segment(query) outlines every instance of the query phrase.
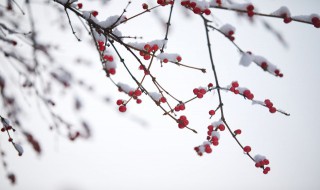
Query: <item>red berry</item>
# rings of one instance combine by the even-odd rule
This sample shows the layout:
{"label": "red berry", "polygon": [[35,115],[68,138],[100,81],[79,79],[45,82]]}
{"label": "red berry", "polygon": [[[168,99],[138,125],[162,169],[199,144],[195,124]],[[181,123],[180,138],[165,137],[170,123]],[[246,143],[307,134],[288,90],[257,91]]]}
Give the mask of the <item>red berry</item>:
{"label": "red berry", "polygon": [[187,117],[183,115],[178,118],[181,120],[187,120]]}
{"label": "red berry", "polygon": [[224,131],[225,130],[225,126],[222,124],[221,123],[218,127],[218,128],[220,131]]}
{"label": "red berry", "polygon": [[268,159],[264,159],[263,162],[264,165],[269,165],[269,160]]}
{"label": "red berry", "polygon": [[211,147],[209,145],[205,147],[205,152],[207,153],[211,153],[212,151]]}
{"label": "red berry", "polygon": [[122,105],[123,104],[123,100],[119,99],[118,99],[116,103],[118,105]]}
{"label": "red berry", "polygon": [[204,95],[205,93],[206,95],[206,90],[202,88],[199,90],[200,93]]}
{"label": "red berry", "polygon": [[111,68],[107,71],[112,75],[114,75],[116,72],[117,71],[113,68]]}
{"label": "red berry", "polygon": [[138,89],[134,91],[134,95],[137,96],[139,96],[143,93]]}
{"label": "red berry", "polygon": [[245,146],[243,149],[245,153],[249,153],[251,151],[251,147],[249,146]]}
{"label": "red berry", "polygon": [[186,127],[183,123],[179,123],[178,126],[181,130],[182,129]]}
{"label": "red berry", "polygon": [[83,5],[82,3],[78,3],[77,5],[79,10],[80,9],[84,6]]}
{"label": "red berry", "polygon": [[232,82],[232,87],[236,88],[240,86],[239,85],[237,81],[233,81],[235,82]]}
{"label": "red berry", "polygon": [[251,4],[247,6],[247,10],[249,11],[253,11],[254,10],[254,6]]}
{"label": "red berry", "polygon": [[190,7],[195,8],[196,6],[196,2],[191,2],[189,5]]}
{"label": "red berry", "polygon": [[153,51],[157,51],[159,48],[157,44],[156,44],[154,45],[153,45],[152,49]]}
{"label": "red berry", "polygon": [[92,11],[91,15],[92,14],[95,18],[98,14],[98,11]]}
{"label": "red berry", "polygon": [[197,97],[201,99],[202,97],[203,99],[203,94],[199,94],[201,93],[197,94]]}
{"label": "red berry", "polygon": [[270,107],[269,110],[270,113],[275,113],[277,111],[275,107]]}
{"label": "red berry", "polygon": [[209,113],[209,115],[213,116],[215,114],[215,110],[210,110]]}
{"label": "red berry", "polygon": [[252,93],[250,93],[247,98],[251,100],[255,97],[254,96]]}
{"label": "red berry", "polygon": [[179,106],[179,110],[182,110],[180,111],[185,110],[185,105],[184,104],[180,104]]}
{"label": "red berry", "polygon": [[219,145],[219,141],[217,140],[213,140],[212,143],[214,146],[218,146]]}
{"label": "red berry", "polygon": [[143,101],[141,99],[137,99],[136,102],[138,104],[139,104]]}
{"label": "red berry", "polygon": [[199,89],[195,88],[194,87],[193,92],[196,96],[199,92]]}
{"label": "red berry", "polygon": [[105,50],[105,46],[103,45],[99,45],[99,51],[104,51]]}
{"label": "red berry", "polygon": [[210,132],[210,134],[213,130],[213,125],[209,125],[208,128],[208,129]]}
{"label": "red berry", "polygon": [[285,22],[283,23],[287,23],[286,24],[291,22],[292,20],[292,18],[290,17],[285,17],[283,21]]}
{"label": "red berry", "polygon": [[177,56],[177,58],[176,58],[179,63],[182,59],[181,56]]}
{"label": "red berry", "polygon": [[144,55],[144,59],[147,60],[149,60],[151,56],[149,54],[145,54],[147,55]]}
{"label": "red berry", "polygon": [[161,5],[163,5],[165,1],[166,0],[157,0],[157,3]]}
{"label": "red berry", "polygon": [[251,94],[250,90],[244,90],[243,94],[246,98],[247,97]]}
{"label": "red berry", "polygon": [[5,128],[3,128],[5,127],[1,128],[1,132],[5,132]]}
{"label": "red berry", "polygon": [[229,36],[232,36],[234,33],[234,31],[230,30],[228,33]]}
{"label": "red berry", "polygon": [[199,7],[195,7],[193,10],[194,13],[196,14],[200,14],[201,13],[201,9]]}
{"label": "red berry", "polygon": [[161,97],[160,100],[160,102],[165,103],[166,102],[166,98],[165,97]]}
{"label": "red berry", "polygon": [[213,85],[214,84],[210,83],[208,85],[209,88],[213,87]]}
{"label": "red berry", "polygon": [[267,70],[268,66],[269,65],[265,62],[263,62],[261,63],[261,67],[263,70]]}
{"label": "red berry", "polygon": [[146,54],[142,51],[139,52],[140,56],[144,56]]}
{"label": "red berry", "polygon": [[119,107],[119,111],[121,112],[125,112],[126,110],[126,106],[123,105]]}
{"label": "red berry", "polygon": [[211,10],[209,9],[205,9],[204,12],[204,14],[209,15],[211,14]]}
{"label": "red berry", "polygon": [[148,5],[145,3],[142,4],[143,9],[146,9],[144,10],[148,9]]}
{"label": "red berry", "polygon": [[252,11],[248,11],[247,14],[249,17],[253,17],[254,16],[254,12]]}
{"label": "red berry", "polygon": [[144,47],[145,50],[148,51],[152,48],[151,47],[149,44],[146,44]]}
{"label": "red berry", "polygon": [[241,134],[242,131],[239,129],[238,129],[233,132],[237,135]]}

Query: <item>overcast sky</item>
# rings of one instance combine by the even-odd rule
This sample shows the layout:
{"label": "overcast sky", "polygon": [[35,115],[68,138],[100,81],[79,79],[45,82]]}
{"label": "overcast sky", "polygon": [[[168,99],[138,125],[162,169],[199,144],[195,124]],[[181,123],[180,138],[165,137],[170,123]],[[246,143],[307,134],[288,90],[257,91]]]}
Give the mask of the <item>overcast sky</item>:
{"label": "overcast sky", "polygon": [[[216,23],[220,24],[229,23],[236,27],[235,41],[241,48],[263,56],[279,67],[284,74],[283,78],[275,78],[254,65],[243,67],[239,65],[240,56],[236,49],[226,38],[215,32],[211,32],[213,55],[221,85],[225,86],[238,79],[240,85],[248,88],[254,93],[256,98],[262,100],[269,97],[277,107],[291,113],[290,117],[279,114],[270,114],[266,108],[252,104],[240,97],[229,93],[223,93],[226,118],[232,129],[242,129],[243,133],[239,138],[244,145],[251,145],[253,154],[263,154],[270,160],[271,172],[265,176],[242,151],[227,131],[222,132],[219,146],[213,148],[213,152],[202,157],[197,156],[193,149],[205,140],[208,125],[219,118],[214,116],[210,121],[206,111],[217,106],[217,95],[209,95],[203,99],[190,103],[185,114],[189,117],[191,127],[197,129],[198,135],[186,130],[180,130],[172,119],[162,116],[162,111],[146,98],[142,105],[129,104],[127,113],[120,115],[114,102],[119,98],[125,98],[124,94],[120,94],[102,72],[96,52],[88,50],[86,42],[77,43],[71,31],[67,30],[62,33],[52,28],[43,18],[51,19],[55,16],[54,11],[38,9],[38,14],[47,14],[38,18],[45,24],[42,28],[57,43],[63,43],[60,54],[61,61],[70,61],[73,55],[85,55],[95,64],[89,69],[80,67],[77,72],[94,83],[99,97],[108,96],[112,100],[111,104],[102,103],[84,93],[80,95],[88,103],[83,114],[88,117],[93,129],[92,139],[72,142],[59,137],[45,127],[45,121],[28,118],[32,124],[29,128],[40,141],[45,150],[39,158],[27,145],[23,157],[17,157],[15,152],[9,146],[5,148],[8,153],[7,159],[11,170],[17,174],[17,185],[11,186],[5,178],[4,173],[0,171],[0,189],[29,190],[33,189],[58,190],[120,189],[127,190],[171,190],[182,189],[186,190],[233,189],[269,189],[281,190],[320,189],[320,152],[318,146],[320,145],[319,110],[320,104],[318,99],[320,75],[319,70],[320,30],[310,25],[298,23],[284,24],[280,19],[263,18],[281,33],[288,44],[287,48],[282,45],[273,34],[265,30],[260,22],[250,23],[228,11],[212,10]],[[213,77],[208,56],[202,20],[194,15],[190,18],[185,19],[181,9],[178,5],[174,10],[167,51],[182,55],[183,63],[208,69],[206,74],[172,65],[154,66],[158,81],[167,89],[183,99],[192,98],[192,89],[213,82]],[[144,36],[144,40],[163,39],[164,31],[154,19],[152,14],[146,14],[131,23],[118,27],[124,35]],[[270,13],[283,5],[288,6],[294,16],[313,13],[319,14],[320,1],[273,0],[271,1],[253,1],[260,12]],[[120,14],[127,1],[114,1],[104,7],[94,3],[89,7],[99,11],[101,19],[111,14]],[[125,72],[124,68],[119,65],[115,80],[134,84]],[[127,15],[133,15],[140,8],[142,1],[135,0],[129,8]],[[159,9],[167,19],[169,7]],[[6,143],[6,138],[1,138],[2,148]],[[65,116],[73,117],[72,112],[66,112]],[[137,65],[131,58],[125,58],[130,62]],[[84,41],[90,39],[84,35]]]}

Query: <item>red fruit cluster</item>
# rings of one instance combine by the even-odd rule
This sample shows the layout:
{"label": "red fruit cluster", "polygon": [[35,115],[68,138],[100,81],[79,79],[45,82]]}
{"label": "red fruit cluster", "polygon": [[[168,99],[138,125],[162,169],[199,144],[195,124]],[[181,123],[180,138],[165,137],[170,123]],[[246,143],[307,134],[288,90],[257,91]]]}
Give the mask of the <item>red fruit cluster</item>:
{"label": "red fruit cluster", "polygon": [[236,89],[240,86],[239,85],[237,81],[233,81],[231,84],[230,91],[236,93],[234,94],[239,94],[239,90]]}
{"label": "red fruit cluster", "polygon": [[274,72],[275,75],[281,77],[283,77],[283,73],[280,72],[280,70],[276,69]]}
{"label": "red fruit cluster", "polygon": [[14,129],[10,126],[5,126],[1,128],[1,132],[4,132],[12,129],[12,130]]}
{"label": "red fruit cluster", "polygon": [[119,111],[121,112],[125,112],[126,110],[126,106],[124,101],[120,99],[119,98],[116,102],[116,103],[119,107]]}
{"label": "red fruit cluster", "polygon": [[210,153],[212,152],[212,147],[211,149],[210,144],[203,144],[205,145],[201,145],[194,148],[194,149],[197,153],[200,157],[201,156],[203,155],[203,151],[209,154]]}
{"label": "red fruit cluster", "polygon": [[267,98],[264,102],[266,107],[269,108],[269,112],[271,113],[275,113],[277,110],[273,105],[273,103],[268,99]]}
{"label": "red fruit cluster", "polygon": [[172,0],[157,0],[157,3],[162,6],[165,6],[171,4],[171,5],[175,2]]}
{"label": "red fruit cluster", "polygon": [[176,112],[185,110],[185,104],[183,103],[178,104],[176,107],[175,105],[174,111],[176,111]]}
{"label": "red fruit cluster", "polygon": [[232,30],[228,31],[228,33],[226,34],[226,38],[227,37],[232,41],[236,40],[234,39],[236,38],[232,35],[234,35],[234,31]]}
{"label": "red fruit cluster", "polygon": [[102,41],[98,41],[98,47],[99,51],[103,52],[105,49],[105,43]]}
{"label": "red fruit cluster", "polygon": [[201,9],[201,8],[197,6],[197,3],[193,1],[193,2],[188,1],[190,0],[183,0],[185,1],[181,1],[181,5],[187,7],[185,8],[189,8],[196,14],[201,14],[210,15],[211,13],[210,9],[206,8],[207,9]]}
{"label": "red fruit cluster", "polygon": [[320,18],[318,17],[312,17],[311,21],[314,26],[314,27],[319,28],[320,28]]}
{"label": "red fruit cluster", "polygon": [[148,53],[143,52],[145,51],[140,51],[140,56],[143,56],[145,60],[149,60],[151,58],[150,54],[152,53],[150,52],[156,52],[159,48],[157,44],[155,44],[152,46],[148,44],[147,43],[144,47],[144,50]]}
{"label": "red fruit cluster", "polygon": [[246,7],[247,11],[247,15],[250,17],[253,17],[254,13],[253,9],[254,11],[254,6],[251,4],[250,4]]}
{"label": "red fruit cluster", "polygon": [[284,14],[281,14],[282,19],[283,17],[283,22],[286,23],[286,24],[291,22],[292,20],[293,19],[289,16],[288,15],[287,13],[282,13]]}
{"label": "red fruit cluster", "polygon": [[254,96],[251,92],[251,91],[247,89],[248,90],[244,90],[243,93],[244,97],[248,98],[247,99],[251,100],[255,97]]}
{"label": "red fruit cluster", "polygon": [[140,65],[139,68],[139,70],[143,70],[145,75],[149,75],[150,73],[144,65]]}
{"label": "red fruit cluster", "polygon": [[269,165],[269,160],[267,159],[262,159],[264,160],[260,160],[255,163],[255,166],[258,167],[264,167],[265,165]]}
{"label": "red fruit cluster", "polygon": [[138,98],[138,97],[142,95],[142,94],[141,90],[138,89],[134,91],[129,91],[128,95],[134,99],[135,99],[137,104],[139,104],[143,101],[142,100]]}
{"label": "red fruit cluster", "polygon": [[201,88],[195,88],[193,89],[193,93],[199,98],[203,98],[203,97],[206,93],[207,92],[206,89],[199,87]]}
{"label": "red fruit cluster", "polygon": [[265,167],[263,171],[264,174],[268,174],[269,170],[270,172],[270,167]]}
{"label": "red fruit cluster", "polygon": [[182,129],[186,127],[189,123],[189,121],[188,121],[186,116],[182,115],[182,117],[181,115],[177,121],[178,125],[178,126],[181,130]]}
{"label": "red fruit cluster", "polygon": [[216,132],[213,133],[214,130],[215,132],[214,127],[213,125],[209,125],[208,128],[207,135],[208,133],[207,140],[213,144],[215,146],[219,145],[219,138],[216,134]]}

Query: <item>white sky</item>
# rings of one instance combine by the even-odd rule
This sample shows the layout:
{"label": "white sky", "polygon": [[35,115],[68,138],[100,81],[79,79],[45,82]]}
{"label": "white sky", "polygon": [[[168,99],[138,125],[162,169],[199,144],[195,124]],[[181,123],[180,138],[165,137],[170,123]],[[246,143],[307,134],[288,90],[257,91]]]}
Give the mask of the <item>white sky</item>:
{"label": "white sky", "polygon": [[[236,27],[235,42],[245,50],[250,50],[265,57],[280,68],[284,75],[282,79],[274,77],[262,71],[254,65],[247,68],[239,66],[238,62],[240,58],[235,48],[223,37],[216,33],[211,33],[213,52],[221,85],[227,85],[234,80],[238,80],[240,84],[250,89],[258,99],[270,98],[276,106],[292,114],[289,118],[280,114],[270,114],[267,109],[257,106],[252,106],[250,102],[229,93],[223,93],[227,121],[233,129],[242,129],[243,133],[239,139],[245,145],[251,145],[254,154],[263,154],[270,160],[271,172],[267,175],[263,175],[261,170],[254,167],[254,163],[246,157],[227,131],[221,133],[220,145],[213,148],[213,153],[198,158],[192,147],[202,144],[206,137],[207,127],[213,120],[208,120],[207,110],[217,106],[217,96],[208,96],[187,106],[190,126],[198,131],[197,135],[187,130],[180,130],[171,118],[163,117],[161,111],[147,100],[142,105],[130,104],[125,116],[117,112],[115,104],[103,104],[84,94],[80,95],[89,103],[83,114],[90,118],[94,134],[93,138],[87,141],[80,140],[73,143],[59,137],[52,132],[48,131],[44,121],[29,118],[31,124],[29,130],[33,130],[36,137],[40,139],[44,151],[40,158],[26,145],[24,157],[17,157],[11,146],[4,147],[6,139],[1,137],[1,145],[6,149],[9,168],[17,174],[18,182],[13,188],[5,178],[5,174],[0,171],[0,189],[29,190],[33,189],[58,190],[87,190],[91,189],[142,190],[169,190],[182,189],[186,190],[229,189],[291,189],[320,189],[320,152],[318,147],[320,143],[318,136],[320,134],[318,110],[320,106],[318,99],[320,74],[319,70],[320,30],[308,25],[297,23],[286,25],[279,19],[266,18],[277,30],[281,32],[289,44],[289,49],[284,48],[271,33],[265,31],[259,22],[252,26],[245,20],[237,18],[232,12],[213,10],[219,24],[230,23]],[[184,99],[191,97],[193,88],[213,81],[204,36],[204,30],[202,20],[197,18],[182,20],[182,12],[177,9],[173,13],[172,24],[173,28],[169,36],[168,52],[181,54],[184,63],[207,68],[207,74],[174,66],[166,65],[162,68],[155,66],[158,80],[171,91]],[[98,94],[110,96],[114,102],[117,98],[125,98],[124,94],[118,94],[110,81],[105,79],[95,52],[88,54],[85,42],[78,44],[69,29],[60,34],[53,28],[50,34],[49,28],[42,28],[58,43],[62,42],[61,61],[67,62],[72,55],[84,54],[96,64],[90,69],[80,67],[77,73],[89,79],[91,83],[95,83]],[[269,13],[286,4],[294,15],[319,13],[320,1],[313,0],[305,1],[274,0],[272,1],[252,1],[260,11]],[[144,36],[146,41],[163,38],[164,32],[157,22],[152,21],[152,15],[145,15],[135,21],[120,28],[123,34]],[[103,7],[99,6],[100,18],[105,15],[120,13],[127,1],[113,1],[110,5]],[[137,0],[132,3],[127,15],[136,13],[142,2]],[[117,80],[130,80],[124,72],[123,67],[119,65],[119,74]],[[45,15],[49,18],[55,15],[53,11],[48,11]],[[148,123],[143,126],[136,121],[141,119]],[[66,116],[73,117],[72,112],[66,112]],[[43,10],[36,14],[43,14]]]}

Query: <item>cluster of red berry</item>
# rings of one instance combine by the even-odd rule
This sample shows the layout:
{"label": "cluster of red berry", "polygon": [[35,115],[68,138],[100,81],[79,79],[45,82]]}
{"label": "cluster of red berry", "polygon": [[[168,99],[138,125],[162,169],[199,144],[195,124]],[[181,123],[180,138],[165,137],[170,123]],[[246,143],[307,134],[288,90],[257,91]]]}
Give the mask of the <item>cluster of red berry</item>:
{"label": "cluster of red berry", "polygon": [[187,7],[185,8],[189,8],[196,14],[201,14],[210,15],[211,13],[210,9],[208,8],[203,8],[202,6],[198,6],[199,3],[200,5],[199,1],[197,5],[197,1],[184,0],[185,1],[181,1],[181,5]]}
{"label": "cluster of red berry", "polygon": [[204,98],[202,97],[206,94],[207,90],[205,88],[201,87],[197,88],[195,88],[194,87],[193,92],[198,98],[202,99],[200,98]]}
{"label": "cluster of red berry", "polygon": [[145,60],[149,60],[151,57],[151,55],[149,55],[153,52],[156,52],[159,48],[157,44],[152,45],[152,46],[149,44],[145,44],[144,47],[144,51],[140,51],[140,56],[142,56]]}

